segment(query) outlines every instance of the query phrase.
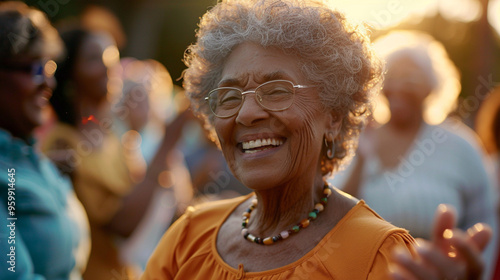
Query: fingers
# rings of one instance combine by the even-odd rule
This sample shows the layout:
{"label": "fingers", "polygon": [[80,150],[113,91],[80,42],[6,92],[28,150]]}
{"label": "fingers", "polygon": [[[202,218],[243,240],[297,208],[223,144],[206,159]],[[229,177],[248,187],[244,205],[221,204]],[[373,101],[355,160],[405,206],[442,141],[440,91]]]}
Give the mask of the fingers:
{"label": "fingers", "polygon": [[432,233],[432,241],[418,240],[419,246],[416,247],[416,251],[413,257],[406,251],[398,250],[394,252],[393,261],[393,265],[390,269],[392,279],[480,279],[484,266],[481,256],[481,252],[487,245],[492,235],[492,230],[488,225],[482,224],[477,224],[469,229],[465,232],[454,228],[456,214],[454,208],[443,204],[438,207],[436,213],[434,227]]}
{"label": "fingers", "polygon": [[471,241],[477,246],[480,251],[483,251],[488,244],[491,238],[492,238],[493,232],[490,226],[486,224],[480,223],[478,223],[472,227],[467,230],[467,234],[468,234]]}
{"label": "fingers", "polygon": [[444,204],[440,204],[437,209],[435,215],[433,230],[432,235],[432,241],[434,242],[441,243],[442,240],[446,230],[455,228],[456,212],[452,206]]}
{"label": "fingers", "polygon": [[459,258],[465,263],[465,267],[467,267],[467,279],[479,279],[482,274],[485,265],[481,255],[482,250],[485,248],[492,235],[492,231],[490,227],[484,224],[476,224],[476,225],[468,229],[466,234],[459,231],[454,231],[454,235],[450,239],[451,244],[455,249]]}
{"label": "fingers", "polygon": [[480,279],[484,269],[484,265],[481,255],[481,251],[486,245],[492,234],[491,228],[483,224],[477,224],[466,232],[456,229],[454,230],[446,229],[441,237],[440,246],[435,243],[421,239],[417,240],[416,253],[413,259],[408,252],[403,250],[395,250],[393,258],[394,265],[391,269],[391,277],[394,279]]}
{"label": "fingers", "polygon": [[426,279],[430,280],[439,279],[439,275],[438,271],[431,266],[424,262],[420,259],[413,259],[411,255],[406,251],[399,248],[394,251],[393,256],[393,261],[395,265],[390,268],[391,276],[395,279]]}
{"label": "fingers", "polygon": [[[462,261],[456,258],[456,254],[455,250],[451,251],[447,254],[443,254],[442,250],[435,247],[434,248],[432,243],[424,240],[418,240],[419,245],[416,249],[418,254],[420,258],[427,268],[421,268],[424,269],[431,269],[436,277],[440,279],[471,279],[466,277],[467,273],[467,268]],[[465,238],[465,235],[462,237]]]}
{"label": "fingers", "polygon": [[403,268],[397,265],[392,265],[389,267],[390,275],[391,279],[396,280],[419,280]]}

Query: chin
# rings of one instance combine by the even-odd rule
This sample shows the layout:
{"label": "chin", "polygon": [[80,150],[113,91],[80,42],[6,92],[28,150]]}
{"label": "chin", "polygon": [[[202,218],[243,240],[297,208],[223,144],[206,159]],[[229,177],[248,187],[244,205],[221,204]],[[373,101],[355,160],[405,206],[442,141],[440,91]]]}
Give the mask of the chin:
{"label": "chin", "polygon": [[43,125],[45,123],[45,119],[43,114],[41,113],[43,112],[39,112],[35,113],[32,113],[29,119],[30,126],[31,125],[32,125],[34,129],[39,126]]}
{"label": "chin", "polygon": [[265,175],[260,172],[256,174],[252,172],[248,172],[242,176],[235,176],[239,181],[248,188],[254,190],[254,191],[265,190],[272,188],[279,185],[279,178],[275,173],[271,173],[269,176]]}

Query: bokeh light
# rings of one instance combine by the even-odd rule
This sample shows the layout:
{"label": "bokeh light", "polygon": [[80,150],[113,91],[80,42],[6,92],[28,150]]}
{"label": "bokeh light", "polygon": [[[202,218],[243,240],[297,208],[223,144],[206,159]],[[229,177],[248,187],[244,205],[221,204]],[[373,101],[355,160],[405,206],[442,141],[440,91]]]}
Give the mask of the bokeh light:
{"label": "bokeh light", "polygon": [[44,68],[45,75],[48,77],[52,77],[54,75],[57,68],[57,64],[52,60],[50,60],[45,63]]}
{"label": "bokeh light", "polygon": [[110,45],[112,46],[108,46],[104,51],[102,57],[104,64],[109,68],[113,67],[115,65],[119,62],[120,54],[118,48],[114,45]]}
{"label": "bokeh light", "polygon": [[481,4],[476,0],[423,0],[419,1],[407,0],[368,0],[348,1],[350,0],[336,1],[330,1],[331,6],[347,14],[352,19],[363,22],[376,29],[383,29],[392,27],[410,18],[417,20],[427,16],[434,16],[438,11],[444,18],[464,22],[468,22],[476,20],[481,16]]}
{"label": "bokeh light", "polygon": [[496,30],[497,34],[500,34],[500,0],[491,0],[489,1],[488,10],[488,20],[491,26]]}

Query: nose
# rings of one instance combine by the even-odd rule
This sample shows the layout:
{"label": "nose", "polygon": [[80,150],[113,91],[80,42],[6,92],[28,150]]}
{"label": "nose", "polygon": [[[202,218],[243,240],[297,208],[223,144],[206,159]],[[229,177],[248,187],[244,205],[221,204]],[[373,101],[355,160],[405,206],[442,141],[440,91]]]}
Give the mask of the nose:
{"label": "nose", "polygon": [[253,91],[252,93],[248,93],[244,95],[240,109],[236,116],[236,122],[246,126],[250,126],[259,121],[268,117],[269,115],[267,111],[263,107],[258,104],[257,100],[257,96]]}
{"label": "nose", "polygon": [[44,76],[44,84],[46,85],[53,90],[53,88],[54,90],[57,84],[57,82],[54,76],[52,76],[48,77]]}

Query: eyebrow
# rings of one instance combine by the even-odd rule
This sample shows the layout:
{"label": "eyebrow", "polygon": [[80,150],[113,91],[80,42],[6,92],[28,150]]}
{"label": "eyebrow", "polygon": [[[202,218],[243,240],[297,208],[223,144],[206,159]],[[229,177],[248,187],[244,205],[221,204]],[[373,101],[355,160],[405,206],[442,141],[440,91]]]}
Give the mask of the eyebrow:
{"label": "eyebrow", "polygon": [[[269,73],[260,75],[261,74],[257,75],[256,81],[261,83],[274,80],[286,79],[290,79],[289,76],[283,71],[280,70]],[[228,86],[239,85],[244,84],[247,79],[245,79],[245,82],[241,83],[243,82],[237,78],[228,78],[220,81],[218,85],[221,86]]]}
{"label": "eyebrow", "polygon": [[264,80],[267,81],[275,80],[280,79],[289,79],[288,75],[285,74],[285,72],[279,70],[277,71],[266,74],[263,75]]}

